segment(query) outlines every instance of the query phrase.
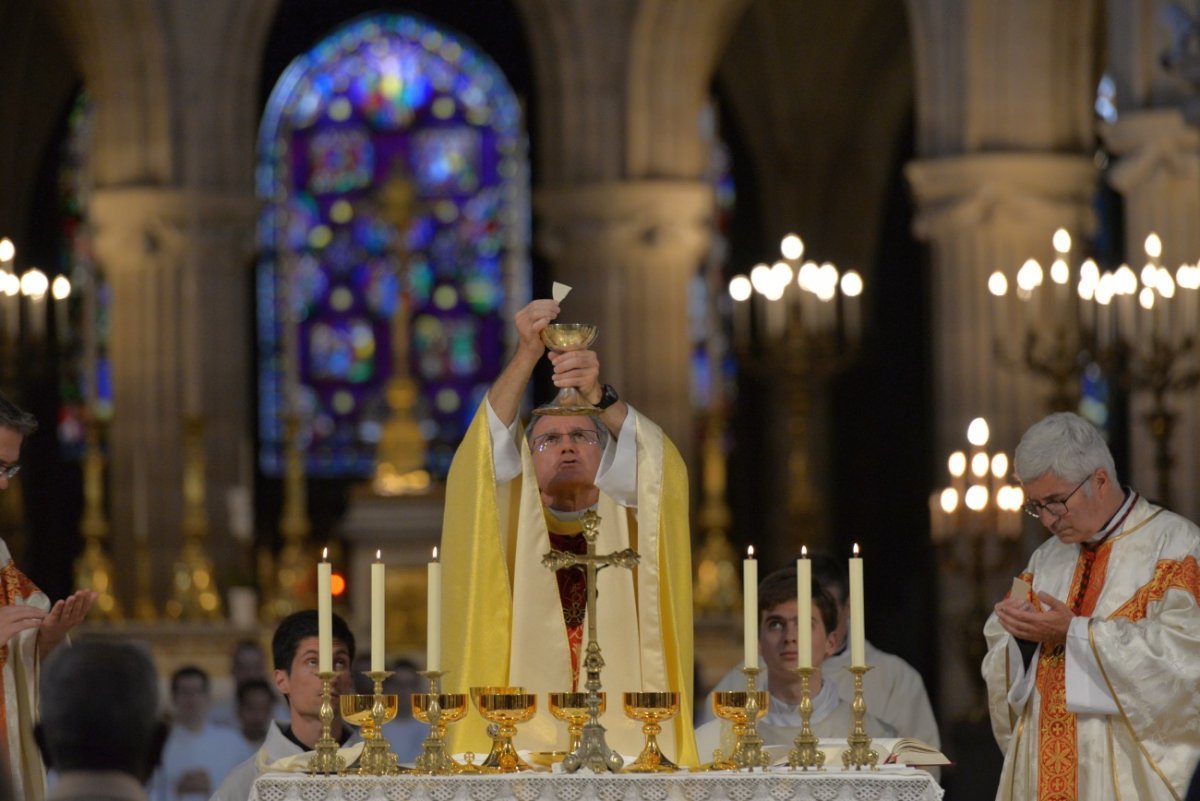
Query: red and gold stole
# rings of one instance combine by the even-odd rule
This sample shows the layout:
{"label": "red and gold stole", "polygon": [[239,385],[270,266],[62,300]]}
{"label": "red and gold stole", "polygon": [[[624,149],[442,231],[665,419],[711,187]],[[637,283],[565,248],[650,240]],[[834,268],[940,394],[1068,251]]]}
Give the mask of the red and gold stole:
{"label": "red and gold stole", "polygon": [[[27,600],[34,594],[40,592],[39,588],[15,566],[14,562],[10,560],[0,569],[0,605],[12,606],[20,600]],[[6,780],[11,774],[9,758],[8,726],[0,724],[0,764]],[[7,721],[8,715],[6,693],[0,692],[0,722]],[[7,642],[0,645],[0,669],[7,665],[9,654]]]}
{"label": "red and gold stole", "polygon": [[[587,600],[586,569],[581,566],[574,566],[555,571],[571,659],[572,690],[578,690]],[[577,521],[567,521],[556,518],[547,510],[545,514],[551,548],[579,555],[586,554],[588,544],[582,534],[582,524]]]}

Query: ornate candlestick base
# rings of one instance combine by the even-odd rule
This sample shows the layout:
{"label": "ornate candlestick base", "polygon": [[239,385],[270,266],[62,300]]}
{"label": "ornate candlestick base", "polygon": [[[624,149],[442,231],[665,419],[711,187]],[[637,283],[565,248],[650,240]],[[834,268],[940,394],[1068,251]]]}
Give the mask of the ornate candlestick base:
{"label": "ornate candlestick base", "polygon": [[424,715],[430,727],[430,733],[423,743],[421,755],[416,759],[415,772],[433,775],[445,775],[455,772],[458,765],[448,753],[445,738],[445,724],[442,719],[444,715],[441,705],[440,679],[448,671],[423,671],[419,673],[429,681],[429,691],[425,700]]}
{"label": "ornate candlestick base", "polygon": [[825,755],[818,747],[819,739],[811,732],[810,719],[812,711],[812,701],[809,686],[810,677],[815,669],[811,667],[795,668],[801,679],[801,699],[799,707],[802,723],[800,731],[794,740],[794,747],[789,753],[788,764],[793,769],[799,768],[805,770],[811,769],[823,770]]}
{"label": "ornate candlestick base", "polygon": [[322,671],[317,674],[322,682],[322,697],[319,714],[322,725],[322,733],[316,744],[315,753],[309,762],[308,769],[309,774],[337,774],[343,772],[346,766],[345,759],[338,754],[338,743],[331,737],[331,727],[334,717],[334,712],[331,700],[331,683],[336,673],[329,671]]}
{"label": "ornate candlestick base", "polygon": [[752,771],[757,767],[765,769],[769,761],[768,756],[762,751],[763,741],[757,733],[757,719],[761,716],[760,707],[760,695],[756,690],[756,677],[761,671],[760,668],[741,668],[746,678],[745,722],[738,736],[734,751],[730,758],[739,770],[744,769]]}
{"label": "ornate candlestick base", "polygon": [[[389,742],[383,734],[382,729],[385,724],[394,718],[398,708],[398,700],[395,695],[384,695],[382,688],[383,682],[394,673],[390,671],[370,671],[365,674],[373,681],[373,702],[370,713],[371,735],[369,739],[364,736],[364,747],[358,763],[358,774],[363,775],[394,775],[411,770],[399,767],[397,755],[391,751]],[[364,726],[364,735],[367,733]]]}
{"label": "ornate candlestick base", "polygon": [[842,756],[843,766],[847,768],[861,769],[865,766],[875,770],[878,760],[878,753],[870,748],[871,738],[865,733],[865,723],[866,705],[863,694],[863,678],[866,672],[870,670],[871,666],[849,666],[845,668],[854,675],[855,688],[852,706],[853,718],[853,728],[847,739],[848,745]]}

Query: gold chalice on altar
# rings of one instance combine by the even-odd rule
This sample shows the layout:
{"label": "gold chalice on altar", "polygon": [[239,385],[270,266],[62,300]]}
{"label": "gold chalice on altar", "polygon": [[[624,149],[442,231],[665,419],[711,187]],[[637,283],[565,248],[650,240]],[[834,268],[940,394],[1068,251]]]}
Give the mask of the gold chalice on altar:
{"label": "gold chalice on altar", "polygon": [[657,743],[657,735],[662,731],[661,722],[677,716],[679,709],[679,692],[624,692],[623,703],[625,713],[628,717],[642,722],[645,739],[644,748],[635,761],[626,768],[626,772],[645,773],[678,771],[678,767],[663,755]]}
{"label": "gold chalice on altar", "polygon": [[[374,712],[375,694],[346,694],[339,697],[339,709],[342,719],[348,724],[359,728],[363,741],[371,741],[383,736],[382,732],[376,730]],[[398,696],[394,694],[381,694],[380,698],[383,708],[382,724],[388,723],[396,717],[398,710]]]}
{"label": "gold chalice on altar", "polygon": [[[587,704],[588,692],[552,692],[548,694],[549,706],[552,716],[568,724],[569,743],[565,753],[574,753],[581,747],[582,727],[589,721],[590,714]],[[599,714],[603,714],[606,708],[606,693],[600,692]]]}
{"label": "gold chalice on altar", "polygon": [[516,724],[526,722],[533,718],[537,710],[536,694],[524,692],[523,688],[504,688],[486,687],[473,694],[479,712],[486,720],[498,726],[493,742],[492,750],[483,767],[493,767],[501,773],[533,770],[532,766],[519,757],[513,745],[512,739],[516,732]]}
{"label": "gold chalice on altar", "polygon": [[[464,718],[468,708],[467,695],[462,693],[441,694],[437,696],[440,713],[437,724],[437,735],[444,740],[447,724],[456,722]],[[422,723],[429,724],[429,710],[434,695],[430,693],[411,693],[412,716]]]}
{"label": "gold chalice on altar", "polygon": [[[541,331],[541,339],[548,348],[557,352],[565,352],[586,349],[594,342],[598,334],[598,328],[595,324],[575,323],[551,323]],[[600,410],[586,400],[576,387],[562,387],[552,401],[533,410],[534,415],[578,416],[599,414]]]}
{"label": "gold chalice on altar", "polygon": [[[745,691],[718,691],[713,693],[712,702],[714,713],[720,718],[731,722],[736,740],[733,750],[725,759],[715,759],[709,769],[716,770],[736,770],[743,766],[747,761],[743,752],[743,739],[747,732],[750,720],[745,709],[749,694]],[[756,721],[765,716],[768,710],[769,695],[766,690],[754,692],[757,705]]]}

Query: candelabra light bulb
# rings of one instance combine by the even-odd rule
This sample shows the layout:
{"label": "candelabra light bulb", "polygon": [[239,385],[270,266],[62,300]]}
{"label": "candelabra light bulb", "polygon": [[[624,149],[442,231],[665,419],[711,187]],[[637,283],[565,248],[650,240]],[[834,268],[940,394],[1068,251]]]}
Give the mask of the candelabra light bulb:
{"label": "candelabra light bulb", "polygon": [[967,463],[966,455],[961,451],[957,451],[952,453],[948,459],[948,469],[951,475],[956,478],[961,477],[965,474]]}
{"label": "candelabra light bulb", "polygon": [[752,294],[753,288],[750,279],[743,275],[737,275],[730,280],[729,287],[729,294],[734,301],[741,302],[748,300]]}
{"label": "candelabra light bulb", "polygon": [[786,261],[778,261],[772,267],[772,280],[778,285],[784,287],[792,281],[793,275],[793,268]]}
{"label": "candelabra light bulb", "polygon": [[862,294],[864,287],[863,279],[857,271],[853,270],[848,270],[842,275],[840,283],[842,293],[848,297],[856,297]]}
{"label": "candelabra light bulb", "polygon": [[993,455],[991,463],[991,471],[993,476],[997,479],[1004,479],[1008,471],[1008,459],[1005,453],[1001,452]]}
{"label": "candelabra light bulb", "polygon": [[1174,298],[1176,285],[1168,269],[1163,268],[1159,270],[1156,286],[1159,295],[1166,299]]}
{"label": "candelabra light bulb", "polygon": [[815,294],[820,269],[816,263],[811,261],[808,261],[802,264],[797,276],[797,282],[801,289]]}
{"label": "candelabra light bulb", "polygon": [[750,280],[754,290],[765,295],[772,284],[771,268],[764,263],[759,263],[754,266],[750,273]]}
{"label": "candelabra light bulb", "polygon": [[1065,254],[1070,251],[1072,242],[1069,232],[1065,228],[1060,228],[1055,231],[1052,240],[1053,246],[1056,252],[1060,254]]}
{"label": "candelabra light bulb", "polygon": [[60,275],[55,277],[51,285],[51,292],[54,299],[60,301],[69,297],[71,292],[71,285],[69,280],[66,276]]}
{"label": "candelabra light bulb", "polygon": [[976,417],[970,422],[967,429],[967,437],[969,442],[976,447],[982,447],[986,445],[990,436],[990,430],[986,419],[981,417]]}
{"label": "candelabra light bulb", "polygon": [[1151,232],[1146,238],[1144,244],[1144,249],[1147,256],[1153,259],[1158,259],[1162,253],[1162,243],[1160,238],[1155,232]]}
{"label": "candelabra light bulb", "polygon": [[1100,280],[1100,272],[1096,263],[1093,259],[1089,258],[1082,263],[1079,269],[1081,281],[1086,281],[1094,284]]}
{"label": "candelabra light bulb", "polygon": [[944,488],[940,495],[940,505],[942,510],[947,514],[951,514],[957,509],[959,500],[957,491],[952,488]]}
{"label": "candelabra light bulb", "polygon": [[971,460],[971,471],[974,476],[978,478],[983,478],[988,474],[990,461],[987,453],[983,452],[975,453]]}
{"label": "candelabra light bulb", "polygon": [[1028,292],[1039,286],[1043,283],[1043,272],[1039,263],[1034,259],[1028,259],[1022,266],[1017,274],[1017,283],[1019,288]]}
{"label": "candelabra light bulb", "polygon": [[15,257],[15,247],[11,239],[6,237],[0,240],[0,262],[7,262],[12,261]]}
{"label": "candelabra light bulb", "polygon": [[20,287],[21,293],[27,297],[35,299],[39,299],[45,295],[49,286],[48,280],[45,274],[35,266],[22,275],[20,282]]}
{"label": "candelabra light bulb", "polygon": [[1008,282],[1006,276],[1000,271],[996,271],[991,274],[988,280],[987,286],[989,291],[993,296],[1002,297],[1007,293],[1008,287]]}
{"label": "candelabra light bulb", "polygon": [[979,485],[973,485],[966,490],[964,501],[967,507],[973,511],[980,512],[987,506],[988,494],[986,487]]}
{"label": "candelabra light bulb", "polygon": [[1100,279],[1097,285],[1094,297],[1096,302],[1102,305],[1108,305],[1114,296],[1116,280],[1112,274],[1106,273]]}
{"label": "candelabra light bulb", "polygon": [[1051,266],[1050,272],[1051,278],[1056,284],[1063,285],[1068,284],[1070,277],[1070,271],[1068,266],[1064,260],[1060,259],[1056,259]]}
{"label": "candelabra light bulb", "polygon": [[1148,263],[1143,266],[1140,276],[1143,286],[1152,288],[1156,285],[1158,276],[1158,266],[1152,263]]}
{"label": "candelabra light bulb", "polygon": [[1138,300],[1139,304],[1144,310],[1149,311],[1153,309],[1155,304],[1155,294],[1153,288],[1146,286],[1138,293]]}
{"label": "candelabra light bulb", "polygon": [[804,244],[800,237],[794,233],[790,233],[781,241],[781,251],[785,258],[792,260],[798,260],[803,256],[804,250]]}
{"label": "candelabra light bulb", "polygon": [[14,274],[10,273],[0,272],[0,290],[6,295],[10,297],[17,295],[20,291],[20,279]]}
{"label": "candelabra light bulb", "polygon": [[1132,295],[1136,293],[1137,289],[1137,277],[1133,270],[1126,264],[1122,264],[1117,270],[1115,274],[1115,279],[1116,283],[1115,290],[1116,294],[1125,295]]}

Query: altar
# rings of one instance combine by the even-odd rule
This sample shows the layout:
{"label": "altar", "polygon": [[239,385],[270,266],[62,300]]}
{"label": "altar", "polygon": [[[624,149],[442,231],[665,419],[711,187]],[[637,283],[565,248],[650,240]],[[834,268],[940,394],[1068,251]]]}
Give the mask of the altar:
{"label": "altar", "polygon": [[941,788],[926,771],[902,766],[883,766],[874,770],[848,771],[838,770],[796,771],[780,768],[766,772],[734,773],[619,774],[615,775],[530,773],[441,777],[406,775],[391,777],[315,776],[293,773],[268,773],[257,778],[248,801],[858,801],[938,801],[944,796]]}

